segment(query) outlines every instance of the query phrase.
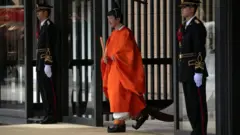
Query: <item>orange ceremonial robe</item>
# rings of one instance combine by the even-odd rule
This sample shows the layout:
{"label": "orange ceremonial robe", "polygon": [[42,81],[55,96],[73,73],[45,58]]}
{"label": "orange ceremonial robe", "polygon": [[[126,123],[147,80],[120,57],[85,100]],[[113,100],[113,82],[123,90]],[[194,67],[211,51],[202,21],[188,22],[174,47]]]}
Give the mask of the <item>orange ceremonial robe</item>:
{"label": "orange ceremonial robe", "polygon": [[[110,111],[114,113],[125,112],[129,112],[130,116],[134,117],[140,113],[145,107],[145,102],[143,96],[145,92],[145,80],[144,71],[141,54],[138,48],[135,40],[131,30],[125,27],[120,30],[114,30],[107,41],[106,48],[105,50],[108,61],[106,65],[101,59],[101,68],[103,83],[103,89],[106,96],[109,100],[110,104]],[[111,59],[112,55],[114,58],[113,62]]]}

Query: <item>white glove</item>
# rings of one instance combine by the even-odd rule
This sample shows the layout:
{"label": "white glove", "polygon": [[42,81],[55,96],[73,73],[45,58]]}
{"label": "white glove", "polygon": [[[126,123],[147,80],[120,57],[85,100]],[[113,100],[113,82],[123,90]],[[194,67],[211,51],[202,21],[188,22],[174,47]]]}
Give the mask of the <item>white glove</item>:
{"label": "white glove", "polygon": [[195,81],[197,87],[200,87],[202,85],[202,81],[203,75],[200,73],[195,73],[194,77],[194,81]]}
{"label": "white glove", "polygon": [[44,70],[44,71],[48,78],[49,77],[50,78],[52,76],[51,65],[45,65]]}

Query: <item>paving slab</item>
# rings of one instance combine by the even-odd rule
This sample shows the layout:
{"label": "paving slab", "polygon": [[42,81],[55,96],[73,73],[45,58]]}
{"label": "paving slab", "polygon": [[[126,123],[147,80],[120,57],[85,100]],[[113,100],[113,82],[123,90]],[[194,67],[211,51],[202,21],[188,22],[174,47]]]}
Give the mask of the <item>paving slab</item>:
{"label": "paving slab", "polygon": [[[106,132],[106,127],[95,127],[82,125],[74,124],[70,124],[61,123],[57,124],[51,124],[47,125],[35,124],[30,124],[10,125],[4,125],[0,126],[0,135],[94,135],[92,134],[101,135],[108,135],[110,134]],[[165,127],[161,127],[157,129],[156,126],[152,126],[157,124],[156,123],[150,122],[144,125],[141,129],[137,130],[137,131],[131,128],[131,122],[127,122],[127,132],[125,133],[116,133],[119,135],[173,135],[173,133],[167,129],[171,127],[166,127],[166,130],[161,130]]]}

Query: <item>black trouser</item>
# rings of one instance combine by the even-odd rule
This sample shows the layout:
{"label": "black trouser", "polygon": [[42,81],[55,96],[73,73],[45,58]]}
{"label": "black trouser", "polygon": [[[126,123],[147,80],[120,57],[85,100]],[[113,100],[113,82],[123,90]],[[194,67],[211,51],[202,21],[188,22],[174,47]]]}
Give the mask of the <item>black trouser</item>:
{"label": "black trouser", "polygon": [[[193,130],[191,134],[192,135],[206,135],[207,130],[208,116],[207,106],[206,97],[206,80],[204,80],[202,86],[199,88],[197,88],[195,83],[193,80],[188,82],[183,82],[183,87],[185,98],[186,107],[189,120]],[[205,133],[202,133],[203,132]]]}
{"label": "black trouser", "polygon": [[41,94],[42,99],[45,113],[45,116],[49,116],[56,117],[56,94],[54,88],[53,83],[51,79],[52,78],[48,78],[43,70],[39,70],[41,71],[37,71],[37,75],[38,85],[39,90]]}

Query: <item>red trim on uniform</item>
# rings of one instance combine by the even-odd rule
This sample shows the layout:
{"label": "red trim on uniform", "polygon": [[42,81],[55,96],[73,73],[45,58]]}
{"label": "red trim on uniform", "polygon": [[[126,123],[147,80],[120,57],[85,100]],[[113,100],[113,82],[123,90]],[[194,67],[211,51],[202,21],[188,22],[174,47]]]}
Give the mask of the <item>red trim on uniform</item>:
{"label": "red trim on uniform", "polygon": [[204,124],[204,116],[203,107],[203,103],[201,93],[200,88],[198,88],[198,92],[200,101],[200,105],[201,117],[201,121],[202,127],[201,125],[202,129],[202,135],[205,135]]}
{"label": "red trim on uniform", "polygon": [[53,96],[54,103],[53,101],[54,105],[54,116],[56,119],[57,114],[56,116],[56,96],[54,88],[52,79],[50,79],[51,84],[52,88]]}

